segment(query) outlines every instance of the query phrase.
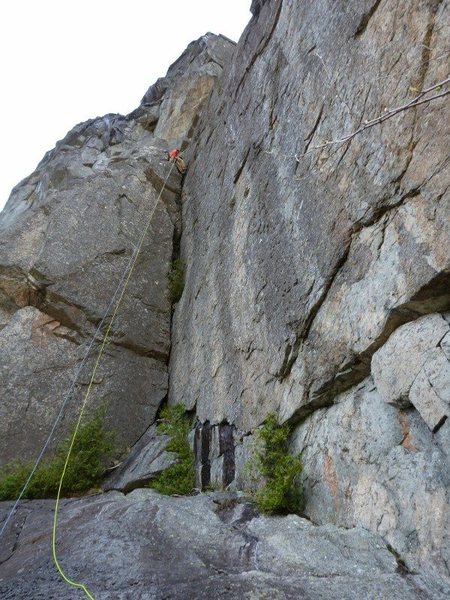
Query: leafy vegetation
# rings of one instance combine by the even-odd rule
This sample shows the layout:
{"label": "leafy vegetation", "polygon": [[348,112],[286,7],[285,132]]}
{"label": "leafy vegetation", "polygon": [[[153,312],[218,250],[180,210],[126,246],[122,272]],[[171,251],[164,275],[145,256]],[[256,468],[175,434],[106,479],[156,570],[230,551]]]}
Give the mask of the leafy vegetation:
{"label": "leafy vegetation", "polygon": [[[99,410],[92,419],[80,425],[65,475],[62,490],[62,495],[79,494],[88,490],[97,485],[105,470],[105,461],[115,450],[113,435],[105,431],[103,425],[104,414]],[[59,444],[53,457],[43,461],[38,467],[23,497],[28,498],[38,498],[55,497],[57,492],[62,471],[69,449],[73,432]],[[32,469],[32,464],[16,462],[8,465],[0,470],[0,500],[9,500],[17,498]]]}
{"label": "leafy vegetation", "polygon": [[169,281],[168,287],[170,296],[172,303],[177,303],[181,298],[184,288],[184,266],[181,258],[176,258],[172,263],[171,268],[168,275]]}
{"label": "leafy vegetation", "polygon": [[191,427],[191,422],[189,418],[186,414],[183,405],[179,404],[173,406],[166,406],[161,410],[160,419],[157,426],[158,433],[169,435],[169,441],[166,447],[167,451],[174,452],[178,458],[177,462],[160,473],[149,483],[149,487],[154,489],[163,494],[170,495],[186,495],[191,493],[195,485],[194,457],[189,444],[188,437]]}
{"label": "leafy vegetation", "polygon": [[254,500],[261,511],[269,513],[294,513],[300,511],[301,501],[301,491],[296,479],[301,472],[302,466],[300,458],[290,455],[288,449],[289,438],[292,432],[289,424],[280,425],[275,415],[271,414],[267,418],[257,433],[252,455],[246,466],[247,473],[251,475],[254,481],[259,481],[260,485],[254,493]]}

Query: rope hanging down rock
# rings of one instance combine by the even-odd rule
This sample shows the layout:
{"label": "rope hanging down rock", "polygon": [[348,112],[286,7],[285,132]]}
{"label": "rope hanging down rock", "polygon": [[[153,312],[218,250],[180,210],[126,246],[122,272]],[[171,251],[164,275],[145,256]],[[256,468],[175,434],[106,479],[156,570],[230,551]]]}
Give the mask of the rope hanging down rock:
{"label": "rope hanging down rock", "polygon": [[74,444],[86,406],[102,356],[107,345],[112,326],[128,287],[132,275],[154,215],[167,183],[174,167],[175,162],[171,167],[149,216],[138,244],[135,250],[133,259],[130,265],[121,291],[101,344],[85,396],[83,400],[77,422],[72,437],[60,480],[55,505],[52,536],[52,552],[53,558],[56,568],[63,579],[69,585],[82,589],[86,595],[91,600],[95,600],[92,594],[84,584],[75,581],[66,576],[61,566],[57,557],[56,546],[56,539],[58,523],[60,496],[64,478]]}
{"label": "rope hanging down rock", "polygon": [[65,408],[75,388],[82,370],[89,357],[94,344],[98,338],[112,308],[115,306],[104,335],[82,404],[69,447],[60,479],[55,505],[52,535],[52,555],[57,570],[65,582],[74,587],[81,589],[90,600],[95,600],[93,595],[85,585],[71,579],[64,573],[57,556],[56,547],[60,497],[65,475],[72,451],[84,413],[101,359],[108,342],[113,324],[126,292],[136,264],[155,213],[167,184],[169,178],[176,164],[174,160],[147,220],[145,226],[133,253],[101,321],[94,334],[92,339],[78,368],[68,392],[63,402],[50,432],[20,493],[8,515],[0,531],[0,538],[6,528],[36,471],[51,440],[58,424],[62,417]]}

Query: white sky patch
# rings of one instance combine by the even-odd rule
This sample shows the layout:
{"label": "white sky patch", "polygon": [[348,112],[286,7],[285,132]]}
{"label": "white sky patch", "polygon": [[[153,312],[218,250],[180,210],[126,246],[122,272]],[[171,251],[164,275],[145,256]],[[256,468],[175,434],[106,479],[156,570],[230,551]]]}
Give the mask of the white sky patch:
{"label": "white sky patch", "polygon": [[146,90],[157,78],[165,75],[168,68],[181,54],[189,43],[208,32],[220,33],[236,41],[251,17],[249,9],[252,0],[173,0],[166,2],[146,0],[16,0],[0,3],[0,40],[2,92],[0,96],[0,106],[2,116],[0,198],[0,211],[7,200],[13,186],[33,171],[46,152],[77,123],[109,113],[127,114],[137,107]]}

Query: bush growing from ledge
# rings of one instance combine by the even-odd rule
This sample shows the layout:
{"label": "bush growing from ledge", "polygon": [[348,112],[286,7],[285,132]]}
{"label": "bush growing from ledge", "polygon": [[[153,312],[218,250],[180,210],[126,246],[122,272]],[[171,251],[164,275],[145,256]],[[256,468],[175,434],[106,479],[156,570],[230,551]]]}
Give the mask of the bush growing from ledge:
{"label": "bush growing from ledge", "polygon": [[299,511],[301,506],[301,492],[296,480],[302,470],[301,458],[289,455],[288,442],[293,429],[286,423],[280,426],[275,415],[270,414],[255,435],[255,443],[252,451],[252,455],[246,465],[246,471],[254,481],[258,481],[263,483],[253,494],[256,505],[262,512],[273,513],[295,513]]}
{"label": "bush growing from ledge", "polygon": [[184,288],[184,266],[181,258],[176,258],[172,263],[171,268],[168,275],[169,282],[168,287],[171,300],[173,304],[177,303],[181,298]]}
{"label": "bush growing from ledge", "polygon": [[[72,450],[71,457],[65,475],[62,490],[62,495],[80,494],[96,486],[104,473],[106,460],[115,452],[115,446],[112,434],[105,431],[103,427],[104,411],[98,411],[92,419],[80,425]],[[44,460],[38,467],[23,497],[28,498],[44,498],[56,496],[63,467],[69,450],[72,434],[59,444],[53,457]],[[0,470],[0,500],[12,500],[17,498],[32,469],[32,464],[16,462],[8,465]]]}
{"label": "bush growing from ledge", "polygon": [[174,406],[166,406],[161,410],[160,417],[157,427],[158,433],[165,434],[170,438],[166,447],[166,451],[173,452],[177,455],[177,462],[158,474],[155,478],[150,481],[149,486],[159,492],[166,495],[187,495],[191,493],[195,485],[194,457],[189,444],[188,437],[191,427],[191,420],[185,412],[183,405],[178,404]]}

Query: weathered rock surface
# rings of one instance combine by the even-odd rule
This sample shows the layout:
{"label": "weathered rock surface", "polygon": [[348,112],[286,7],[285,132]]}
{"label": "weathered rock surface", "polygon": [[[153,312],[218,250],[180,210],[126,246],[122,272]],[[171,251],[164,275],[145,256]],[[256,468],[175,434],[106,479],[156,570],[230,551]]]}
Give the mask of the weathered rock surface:
{"label": "weathered rock surface", "polygon": [[[139,108],[128,116],[109,115],[78,125],[45,156],[36,171],[15,188],[0,218],[0,385],[2,392],[0,407],[0,465],[14,458],[34,459],[49,431],[73,376],[123,274],[169,170],[166,156],[169,140],[186,140],[201,107],[235,45],[221,36],[207,35],[192,44],[162,79],[148,90]],[[168,389],[167,363],[170,349],[171,300],[168,291],[168,274],[180,232],[179,196],[181,176],[173,170],[158,207],[128,289],[113,327],[111,341],[100,366],[92,393],[91,408],[105,403],[107,407],[106,424],[117,431],[119,442],[132,446],[147,429]],[[93,359],[86,366],[65,415],[64,430],[72,423],[90,375]]]}
{"label": "weathered rock surface", "polygon": [[314,147],[357,129],[363,121],[410,100],[419,91],[445,79],[449,2],[426,0],[417,3],[356,1],[339,4],[323,0],[316,2],[255,2],[255,16],[240,41],[234,60],[203,113],[187,156],[194,159],[184,184],[182,255],[188,266],[185,292],[176,312],[171,367],[171,399],[196,408],[200,420],[214,424],[227,420],[246,432],[260,423],[269,411],[278,411],[282,419],[299,419],[319,407],[332,403],[336,395],[363,380],[369,374],[371,357],[399,325],[450,306],[449,197],[448,154],[449,114],[447,97],[401,113],[345,143],[316,151]]}
{"label": "weathered rock surface", "polygon": [[402,557],[410,569],[435,570],[448,577],[450,560],[450,463],[448,451],[449,429],[447,422],[435,436],[428,428],[417,411],[412,407],[402,410],[386,403],[373,383],[370,377],[356,388],[339,396],[334,406],[318,410],[296,429],[292,450],[301,451],[304,470],[305,511],[315,523],[333,523],[345,527],[361,526],[379,533]]}
{"label": "weathered rock surface", "polygon": [[407,406],[412,403],[432,431],[438,431],[450,414],[450,361],[441,345],[446,338],[450,339],[450,314],[442,316],[437,314],[423,317],[401,327],[391,336],[386,344],[374,354],[372,361],[372,372],[377,388],[385,401],[398,406]]}
{"label": "weathered rock surface", "polygon": [[197,423],[194,433],[193,447],[196,469],[196,485],[198,489],[204,489],[212,486],[219,489],[228,487],[235,482],[236,469],[235,466],[235,447],[239,441],[235,427],[225,423],[211,426],[208,422],[204,423]]}
{"label": "weathered rock surface", "polygon": [[316,411],[296,429],[293,448],[302,454],[304,468],[305,512],[317,523],[331,522],[346,527],[363,526],[379,533],[399,552],[411,568],[436,570],[449,577],[450,551],[450,426],[447,418],[450,413],[450,363],[446,354],[445,341],[449,335],[448,315],[431,314],[420,318],[398,328],[385,344],[374,355],[372,361],[372,376],[350,391],[337,396],[334,406]]}
{"label": "weathered rock surface", "polygon": [[[336,404],[328,408],[320,409],[310,416],[295,430],[292,446],[292,453],[301,453],[303,466],[303,512],[317,524],[333,523],[345,527],[361,526],[380,534],[398,553],[409,569],[448,577],[450,538],[450,455],[448,445],[450,432],[447,420],[435,435],[429,429],[417,411],[412,407],[403,410],[387,404],[380,395],[372,379],[368,378],[357,387],[336,397]],[[205,487],[209,485],[227,485],[229,489],[253,489],[252,482],[248,482],[248,461],[252,452],[253,436],[234,431],[235,448],[222,455],[213,425],[202,439],[202,451],[197,455],[198,472],[197,485]],[[223,468],[225,464],[233,466],[233,470]],[[235,476],[230,482],[230,472]]]}
{"label": "weathered rock surface", "polygon": [[[16,311],[0,334],[0,380],[2,384],[2,401],[0,405],[0,421],[2,433],[0,445],[2,461],[35,458],[49,432],[70,384],[70,379],[81,359],[84,349],[77,340],[75,332],[36,308],[29,306]],[[167,374],[163,364],[151,357],[142,356],[118,345],[109,347],[108,354],[98,372],[92,396],[93,402],[99,405],[108,397],[107,413],[109,426],[120,433],[123,441],[139,438],[146,423],[153,419],[161,399],[162,392],[167,389]],[[64,427],[71,426],[76,417],[79,398],[89,381],[84,373],[78,393],[73,396],[65,416]],[[92,369],[95,356],[86,365]],[[128,390],[132,391],[136,398],[130,398]]]}
{"label": "weathered rock surface", "polygon": [[223,69],[230,61],[236,45],[224,36],[217,36],[209,33],[198,40],[190,44],[185,52],[169,69],[166,77],[157,81],[147,92],[141,102],[141,108],[145,110],[149,107],[153,108],[159,102],[160,115],[155,128],[155,136],[167,140],[170,147],[181,147],[189,143],[192,130],[198,118],[200,109],[209,96],[218,79],[222,74]]}
{"label": "weathered rock surface", "polygon": [[[116,491],[97,497],[63,501],[57,543],[58,558],[69,577],[86,584],[96,599],[141,600],[226,598],[231,600],[258,598],[329,600],[336,598],[355,600],[388,598],[394,600],[444,600],[450,591],[442,582],[425,580],[419,576],[407,573],[378,535],[359,528],[344,530],[331,525],[318,527],[297,516],[271,518],[259,516],[235,494],[212,494],[181,498],[163,497],[152,491],[141,489],[124,496]],[[4,600],[57,598],[61,600],[81,598],[84,593],[66,585],[56,572],[51,559],[51,528],[53,503],[49,501],[33,501],[22,506],[9,530],[0,554],[0,593]],[[8,503],[1,503],[1,516],[7,508]]]}
{"label": "weathered rock surface", "polygon": [[[448,77],[449,1],[425,0],[413,3],[368,1],[320,2],[252,2],[253,18],[240,41],[230,67],[204,110],[187,154],[191,164],[183,188],[183,232],[180,249],[187,268],[185,291],[174,316],[169,399],[196,410],[201,427],[210,432],[224,424],[234,428],[236,485],[240,485],[251,432],[271,411],[299,426],[294,447],[304,457],[306,512],[318,523],[332,522],[347,526],[361,525],[381,533],[412,567],[435,568],[448,577],[448,457],[450,453],[449,412],[448,311],[450,307],[450,181],[448,165],[449,105],[447,96],[404,111],[354,137],[350,143],[319,146],[357,130],[363,122],[411,101],[418,93]],[[220,448],[211,432],[206,455],[201,457],[202,474],[218,479]]]}
{"label": "weathered rock surface", "polygon": [[[147,428],[167,390],[171,403],[182,402],[199,417],[192,439],[197,461],[197,486],[222,485],[237,489],[245,484],[244,468],[254,431],[271,411],[296,426],[291,449],[303,456],[304,511],[319,527],[299,518],[255,518],[251,509],[218,495],[169,500],[147,490],[65,502],[59,550],[75,575],[96,589],[96,598],[402,598],[447,598],[449,594],[449,497],[450,225],[448,145],[450,126],[448,95],[404,111],[342,144],[323,144],[356,130],[363,122],[412,100],[418,93],[448,77],[449,0],[422,0],[412,3],[366,0],[305,2],[253,0],[253,17],[236,50],[225,38],[208,35],[193,45],[145,95],[139,108],[126,118],[114,114],[76,127],[15,191],[0,219],[0,383],[6,391],[0,414],[0,460],[11,457],[5,442],[24,428],[28,437],[17,446],[24,457],[40,444],[44,434],[31,424],[47,427],[57,410],[51,399],[60,395],[80,361],[84,343],[96,327],[129,256],[141,222],[168,172],[163,154],[169,145],[183,146],[189,167],[183,186],[182,220],[179,214],[180,177],[173,173],[95,387],[94,405],[107,398],[109,423],[120,423],[131,454],[104,487],[129,490],[144,483],[173,459]],[[51,504],[35,502],[22,505],[0,563],[0,591],[7,597],[73,598],[51,569],[48,539]],[[167,274],[181,224],[186,286],[175,311],[170,349],[170,303],[167,292]],[[19,569],[32,564],[33,576],[22,582]],[[199,118],[197,112],[213,91]]]}
{"label": "weathered rock surface", "polygon": [[152,425],[131,449],[124,459],[102,483],[102,489],[106,491],[115,490],[127,492],[139,487],[143,487],[156,475],[173,464],[176,460],[176,454],[166,451],[168,436],[157,433],[155,425]]}

